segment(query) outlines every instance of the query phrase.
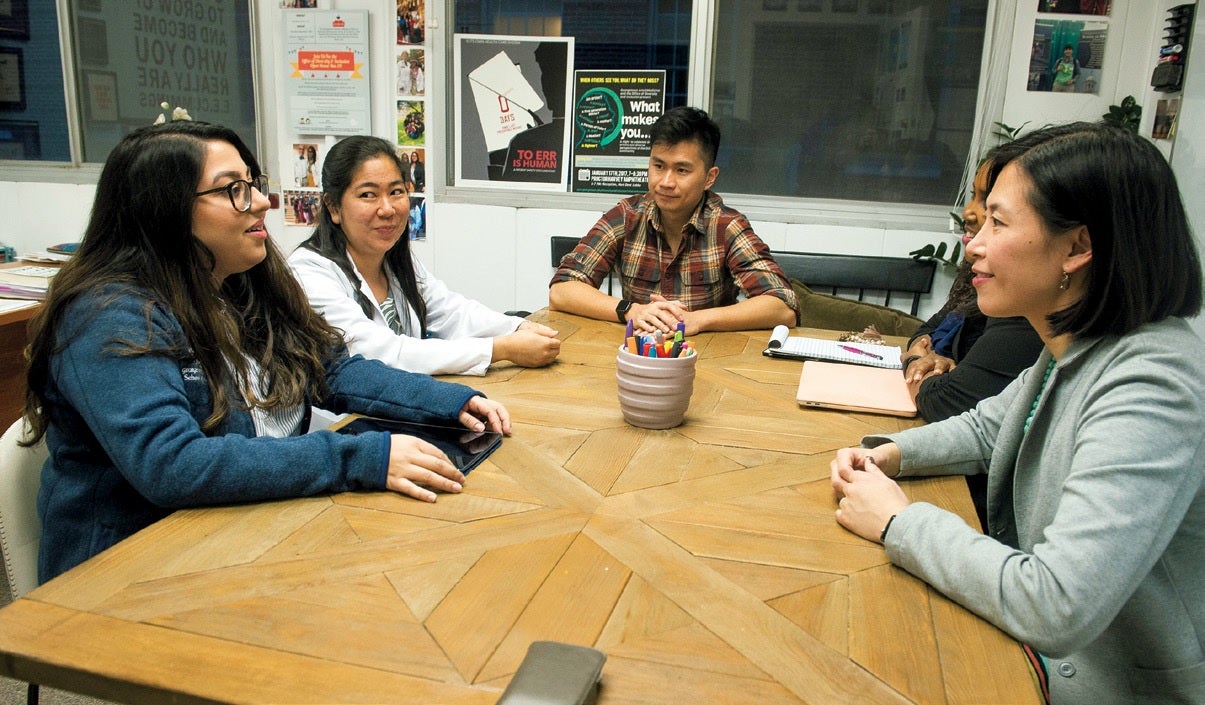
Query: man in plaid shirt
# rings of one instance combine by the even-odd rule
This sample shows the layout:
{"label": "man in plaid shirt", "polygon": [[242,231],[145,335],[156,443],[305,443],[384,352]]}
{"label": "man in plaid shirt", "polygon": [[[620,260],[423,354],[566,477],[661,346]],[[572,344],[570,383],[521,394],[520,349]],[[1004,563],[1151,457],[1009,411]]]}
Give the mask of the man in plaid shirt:
{"label": "man in plaid shirt", "polygon": [[[565,256],[549,285],[550,308],[603,320],[632,321],[636,330],[668,332],[684,320],[687,336],[703,331],[767,329],[779,324],[795,326],[799,303],[783,272],[742,213],[724,206],[719,196],[709,190],[720,172],[715,162],[720,140],[720,129],[703,110],[681,106],[668,111],[651,126],[652,144],[648,172],[648,193],[624,199],[602,216],[571,253]],[[620,299],[604,293],[597,288],[609,273],[622,285]],[[738,302],[738,291],[746,297]]]}

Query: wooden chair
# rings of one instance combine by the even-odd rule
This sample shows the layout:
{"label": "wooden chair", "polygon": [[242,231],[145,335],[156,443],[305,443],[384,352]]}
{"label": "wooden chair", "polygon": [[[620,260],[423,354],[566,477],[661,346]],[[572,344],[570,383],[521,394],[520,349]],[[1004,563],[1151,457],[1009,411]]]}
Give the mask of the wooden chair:
{"label": "wooden chair", "polygon": [[937,264],[932,261],[920,261],[905,257],[862,256],[795,252],[774,252],[773,256],[789,278],[798,280],[811,289],[839,295],[839,291],[857,290],[857,300],[863,301],[867,291],[882,291],[886,293],[885,305],[890,306],[893,294],[911,294],[910,314],[916,317],[921,295],[930,292]]}
{"label": "wooden chair", "polygon": [[[30,448],[20,447],[17,442],[24,431],[24,419],[18,419],[0,436],[0,549],[4,574],[14,600],[38,586],[37,563],[40,540],[40,521],[37,513],[36,502],[42,467],[49,454],[44,441]],[[39,698],[39,685],[31,683],[28,687],[27,704],[36,705]]]}

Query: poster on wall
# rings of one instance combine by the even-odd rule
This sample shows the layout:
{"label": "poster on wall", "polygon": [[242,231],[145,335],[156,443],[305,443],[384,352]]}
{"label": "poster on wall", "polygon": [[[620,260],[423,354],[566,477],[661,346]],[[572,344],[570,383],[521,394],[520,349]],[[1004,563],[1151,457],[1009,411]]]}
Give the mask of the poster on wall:
{"label": "poster on wall", "polygon": [[1083,14],[1104,16],[1110,14],[1111,0],[1038,0],[1038,12],[1047,13]]}
{"label": "poster on wall", "polygon": [[569,132],[566,128],[572,74],[573,38],[456,34],[454,55],[456,152],[455,157],[455,184],[565,191],[567,186],[566,158],[569,154]]}
{"label": "poster on wall", "polygon": [[579,70],[574,73],[572,190],[578,192],[598,192],[624,194],[642,193],[647,190],[648,159],[651,148],[651,137],[647,128],[665,112],[665,71],[631,71]]}
{"label": "poster on wall", "polygon": [[1100,21],[1036,20],[1032,42],[1027,89],[1033,91],[1098,94],[1100,89],[1103,61],[1107,36],[1107,23]]}
{"label": "poster on wall", "polygon": [[368,52],[369,48],[368,11],[318,11],[284,11],[284,41],[287,63],[291,70],[285,85],[288,127],[297,134],[322,135],[351,135],[368,133],[371,129]]}

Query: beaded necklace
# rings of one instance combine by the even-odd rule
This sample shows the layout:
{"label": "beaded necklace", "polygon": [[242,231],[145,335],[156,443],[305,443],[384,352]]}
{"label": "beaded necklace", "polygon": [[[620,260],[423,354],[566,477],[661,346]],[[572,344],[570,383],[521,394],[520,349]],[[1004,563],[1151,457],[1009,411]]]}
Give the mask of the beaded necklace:
{"label": "beaded necklace", "polygon": [[1049,363],[1045,371],[1040,388],[1036,394],[1028,415],[1023,426],[1023,434],[1027,433],[1033,420],[1038,404],[1056,364],[1056,360],[1052,358]]}

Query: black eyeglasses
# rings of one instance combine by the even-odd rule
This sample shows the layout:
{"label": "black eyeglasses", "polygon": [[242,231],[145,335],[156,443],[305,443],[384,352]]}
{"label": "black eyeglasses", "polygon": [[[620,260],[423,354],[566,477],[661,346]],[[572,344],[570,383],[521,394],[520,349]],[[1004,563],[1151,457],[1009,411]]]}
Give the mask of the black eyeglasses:
{"label": "black eyeglasses", "polygon": [[235,180],[224,186],[196,193],[196,197],[212,194],[225,191],[233,208],[239,212],[246,212],[250,210],[252,199],[252,188],[265,195],[269,194],[269,180],[267,174],[262,174],[249,181],[245,180]]}

